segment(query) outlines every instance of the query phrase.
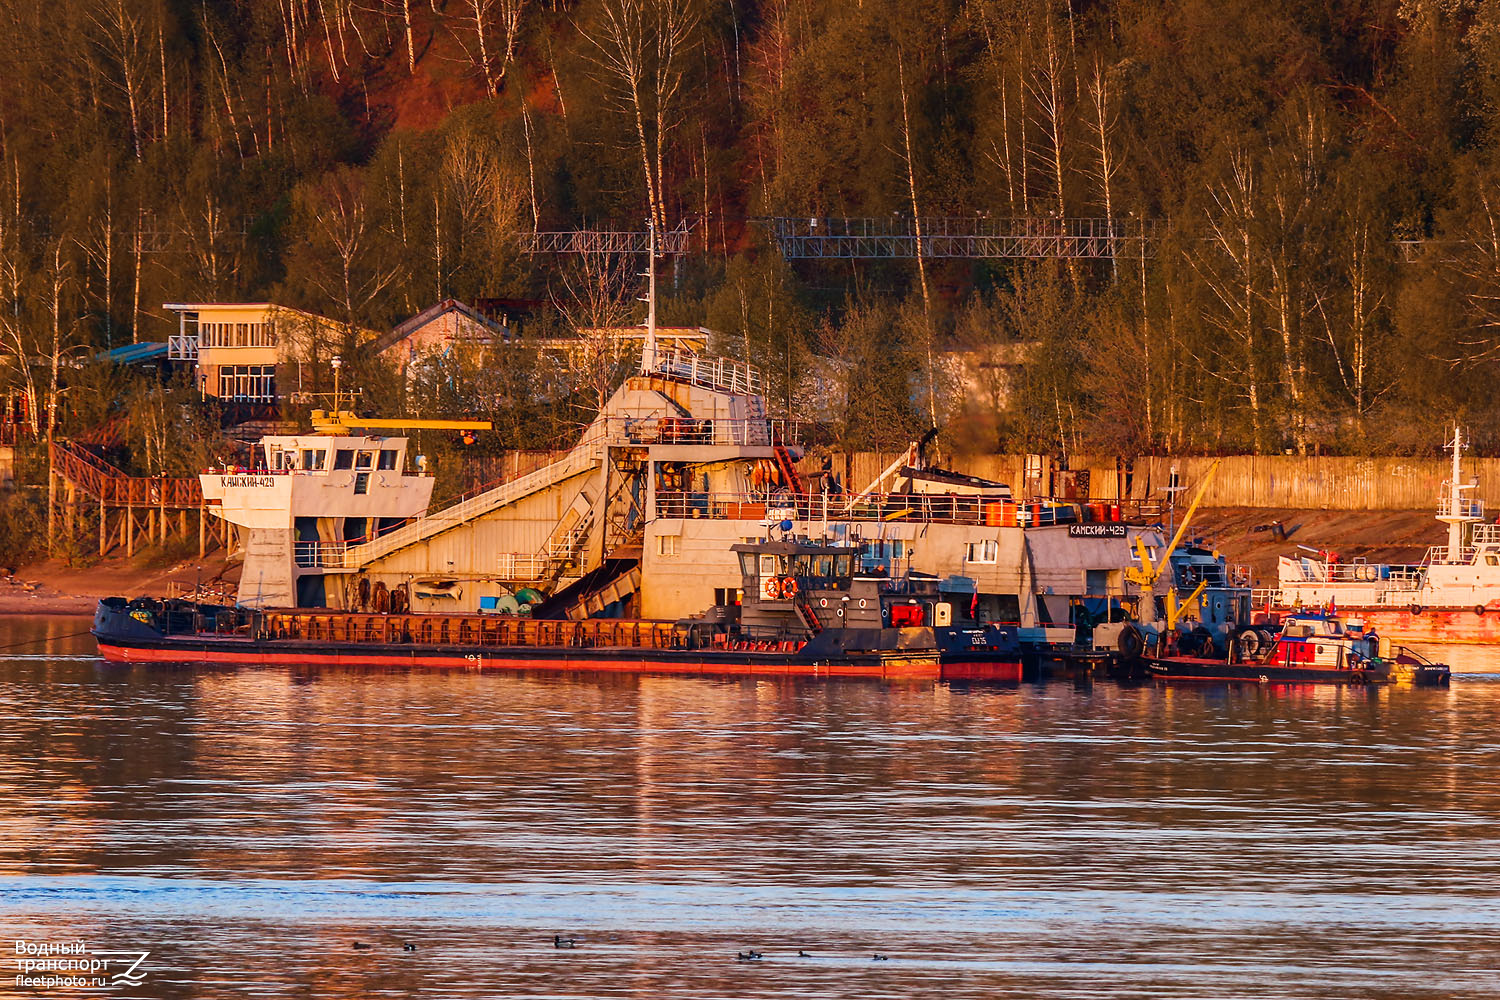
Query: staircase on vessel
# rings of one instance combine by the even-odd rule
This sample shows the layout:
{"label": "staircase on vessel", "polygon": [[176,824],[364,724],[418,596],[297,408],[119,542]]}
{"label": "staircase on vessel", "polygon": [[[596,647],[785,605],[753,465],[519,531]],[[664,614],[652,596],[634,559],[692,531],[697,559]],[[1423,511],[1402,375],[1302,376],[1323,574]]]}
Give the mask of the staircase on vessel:
{"label": "staircase on vessel", "polygon": [[525,498],[596,466],[600,460],[597,448],[581,445],[562,458],[479,494],[463,499],[439,511],[428,514],[363,544],[349,546],[344,554],[346,568],[358,568],[393,552],[469,522],[478,517]]}

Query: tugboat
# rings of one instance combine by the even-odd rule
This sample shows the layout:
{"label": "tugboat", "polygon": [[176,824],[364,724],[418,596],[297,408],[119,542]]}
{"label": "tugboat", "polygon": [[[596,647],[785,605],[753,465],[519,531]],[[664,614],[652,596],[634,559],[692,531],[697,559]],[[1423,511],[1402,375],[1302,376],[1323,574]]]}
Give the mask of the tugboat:
{"label": "tugboat", "polygon": [[469,668],[901,679],[1020,681],[1021,659],[1017,627],[967,621],[946,598],[937,579],[914,575],[903,581],[857,575],[852,547],[770,539],[733,545],[742,570],[743,598],[738,606],[712,608],[702,616],[674,622],[620,619],[554,620],[492,614],[375,614],[317,609],[261,609],[145,599],[106,598],[99,603],[92,630],[107,661],[358,666],[408,665]]}
{"label": "tugboat", "polygon": [[1213,644],[1198,645],[1186,643],[1178,649],[1170,642],[1165,654],[1146,658],[1145,665],[1148,676],[1164,681],[1374,685],[1383,684],[1446,685],[1451,675],[1448,664],[1434,663],[1405,647],[1393,645],[1389,639],[1364,630],[1363,624],[1324,613],[1296,613],[1281,620],[1279,635],[1264,627],[1246,629],[1232,639],[1226,655],[1215,655]]}

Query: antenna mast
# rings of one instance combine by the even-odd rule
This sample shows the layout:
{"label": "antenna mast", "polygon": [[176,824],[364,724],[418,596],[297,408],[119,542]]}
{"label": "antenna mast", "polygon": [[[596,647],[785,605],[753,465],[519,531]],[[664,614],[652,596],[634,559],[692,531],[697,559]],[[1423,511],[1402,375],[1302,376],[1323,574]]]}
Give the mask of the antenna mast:
{"label": "antenna mast", "polygon": [[646,332],[641,359],[641,374],[649,374],[655,369],[657,349],[657,324],[656,309],[657,301],[655,260],[657,255],[656,230],[654,219],[647,219],[648,240],[647,251],[647,302],[648,306]]}

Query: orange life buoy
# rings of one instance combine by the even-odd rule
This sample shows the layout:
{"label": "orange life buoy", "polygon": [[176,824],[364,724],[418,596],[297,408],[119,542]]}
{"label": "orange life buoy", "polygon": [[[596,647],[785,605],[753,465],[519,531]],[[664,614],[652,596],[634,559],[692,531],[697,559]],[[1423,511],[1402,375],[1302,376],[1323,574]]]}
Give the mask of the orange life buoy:
{"label": "orange life buoy", "polygon": [[799,588],[797,581],[794,577],[788,576],[782,579],[780,590],[781,597],[788,600],[793,598],[797,595]]}

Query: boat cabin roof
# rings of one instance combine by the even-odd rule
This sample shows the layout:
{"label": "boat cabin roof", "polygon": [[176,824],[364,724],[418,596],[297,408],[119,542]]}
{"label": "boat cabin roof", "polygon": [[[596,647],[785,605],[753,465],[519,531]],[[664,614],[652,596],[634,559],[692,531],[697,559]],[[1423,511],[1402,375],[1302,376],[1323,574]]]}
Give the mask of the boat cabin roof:
{"label": "boat cabin roof", "polygon": [[750,543],[737,543],[731,546],[731,551],[738,553],[750,553],[780,555],[852,555],[856,551],[852,547],[846,546],[820,545],[802,542],[776,541],[762,541]]}

